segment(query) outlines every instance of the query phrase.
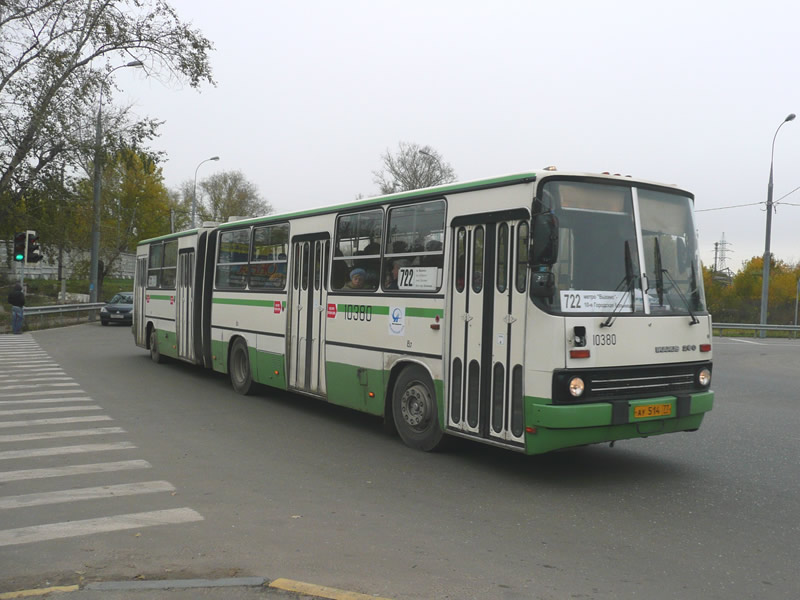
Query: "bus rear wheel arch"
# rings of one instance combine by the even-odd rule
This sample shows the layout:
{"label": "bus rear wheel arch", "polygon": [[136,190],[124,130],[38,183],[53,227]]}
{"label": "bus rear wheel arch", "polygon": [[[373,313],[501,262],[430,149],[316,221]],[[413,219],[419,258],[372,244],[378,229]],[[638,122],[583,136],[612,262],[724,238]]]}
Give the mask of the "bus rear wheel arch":
{"label": "bus rear wheel arch", "polygon": [[251,393],[254,386],[247,343],[243,338],[237,337],[232,341],[229,352],[228,365],[229,374],[233,389],[238,393],[243,395],[247,395]]}
{"label": "bus rear wheel arch", "polygon": [[425,369],[418,365],[407,365],[399,374],[394,382],[391,403],[393,421],[399,435],[405,444],[412,448],[425,451],[437,450],[443,442],[444,434],[439,421],[439,414],[435,391],[431,377]]}

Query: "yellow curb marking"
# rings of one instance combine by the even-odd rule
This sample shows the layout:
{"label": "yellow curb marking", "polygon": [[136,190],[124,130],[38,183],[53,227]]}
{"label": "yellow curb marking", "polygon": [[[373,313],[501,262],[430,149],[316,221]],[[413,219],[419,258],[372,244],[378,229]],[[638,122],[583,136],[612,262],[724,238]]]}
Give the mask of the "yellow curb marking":
{"label": "yellow curb marking", "polygon": [[297,593],[301,593],[328,599],[331,600],[390,600],[390,599],[354,592],[341,590],[334,588],[306,583],[288,579],[281,578],[273,581],[269,584],[269,587]]}
{"label": "yellow curb marking", "polygon": [[69,586],[58,586],[46,588],[34,589],[11,592],[0,593],[0,600],[11,600],[19,598],[26,598],[30,597],[41,596],[52,593],[74,592],[79,590],[79,585],[71,585]]}

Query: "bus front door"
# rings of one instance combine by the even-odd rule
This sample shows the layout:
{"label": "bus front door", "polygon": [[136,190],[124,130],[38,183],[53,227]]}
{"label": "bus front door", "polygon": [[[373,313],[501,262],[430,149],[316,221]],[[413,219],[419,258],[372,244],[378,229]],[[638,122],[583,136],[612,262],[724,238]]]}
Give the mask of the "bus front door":
{"label": "bus front door", "polygon": [[292,242],[292,275],[290,291],[288,323],[289,331],[287,338],[288,385],[292,389],[322,396],[326,395],[325,364],[325,336],[327,296],[326,285],[327,274],[326,267],[329,257],[330,238],[328,234],[315,234],[295,237]]}
{"label": "bus front door", "polygon": [[449,354],[447,424],[450,429],[506,445],[523,445],[523,390],[525,321],[527,297],[528,212],[518,210],[455,218],[452,225],[453,247],[454,252],[450,294],[451,302],[451,330]]}

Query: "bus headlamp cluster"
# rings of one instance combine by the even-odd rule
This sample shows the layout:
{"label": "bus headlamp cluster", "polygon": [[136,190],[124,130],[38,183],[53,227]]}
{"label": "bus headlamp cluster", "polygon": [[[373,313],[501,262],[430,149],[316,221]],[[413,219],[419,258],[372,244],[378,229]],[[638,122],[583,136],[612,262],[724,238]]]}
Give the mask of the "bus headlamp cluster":
{"label": "bus headlamp cluster", "polygon": [[568,387],[570,395],[577,398],[581,396],[584,392],[585,388],[585,384],[583,380],[579,377],[574,377],[569,380]]}
{"label": "bus headlamp cluster", "polygon": [[698,372],[697,379],[698,383],[703,387],[707,387],[710,383],[711,379],[711,371],[707,368],[703,368]]}

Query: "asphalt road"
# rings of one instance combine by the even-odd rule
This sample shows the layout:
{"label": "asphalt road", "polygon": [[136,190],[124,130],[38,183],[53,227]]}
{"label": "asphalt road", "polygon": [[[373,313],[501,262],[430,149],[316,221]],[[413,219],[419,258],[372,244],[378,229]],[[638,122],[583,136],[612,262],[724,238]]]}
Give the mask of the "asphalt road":
{"label": "asphalt road", "polygon": [[[94,324],[37,332],[30,336],[0,336],[0,592],[52,585],[94,581],[246,577],[287,578],[399,600],[411,599],[714,598],[794,599],[800,586],[800,531],[800,394],[794,380],[800,369],[800,342],[714,339],[716,405],[700,431],[530,457],[459,441],[446,453],[427,454],[407,449],[398,439],[385,434],[378,420],[300,396],[263,390],[252,398],[235,395],[225,377],[181,363],[153,364],[144,350],[135,347],[129,329]],[[4,343],[32,343],[31,372],[13,374],[2,361],[18,352]],[[89,430],[96,433],[54,438],[54,432]],[[108,495],[77,499],[88,490],[105,489]]]}

